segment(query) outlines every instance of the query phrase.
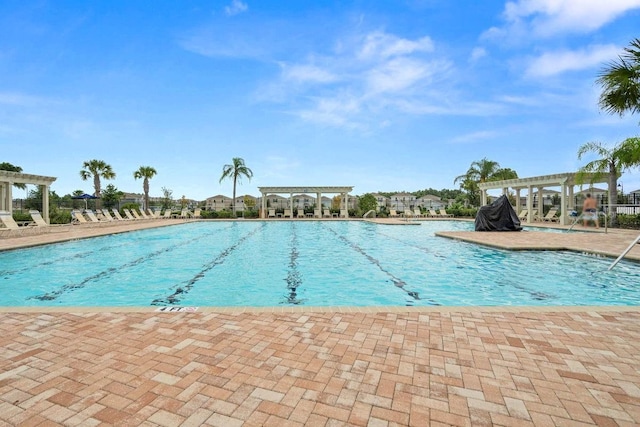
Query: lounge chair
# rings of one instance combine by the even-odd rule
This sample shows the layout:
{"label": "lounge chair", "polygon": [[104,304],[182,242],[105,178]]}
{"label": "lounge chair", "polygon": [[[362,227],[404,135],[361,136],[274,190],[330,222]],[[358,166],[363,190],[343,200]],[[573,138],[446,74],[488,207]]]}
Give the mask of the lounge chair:
{"label": "lounge chair", "polygon": [[195,208],[193,214],[193,218],[200,218],[201,216],[201,209],[199,208]]}
{"label": "lounge chair", "polygon": [[313,217],[316,218],[321,218],[322,216],[321,209],[314,209],[314,212]]}
{"label": "lounge chair", "polygon": [[0,211],[0,220],[5,228],[1,229],[3,232],[7,232],[7,236],[9,233],[21,235],[27,227],[20,227],[15,221],[12,215],[7,211]]}
{"label": "lounge chair", "polygon": [[528,211],[527,209],[523,209],[518,216],[518,217],[521,221],[525,221],[527,218]]}
{"label": "lounge chair", "polygon": [[329,209],[324,209],[323,212],[323,218],[331,218],[331,214]]}
{"label": "lounge chair", "polygon": [[99,223],[101,222],[92,210],[86,209],[85,208],[84,214],[88,217],[91,222],[95,223]]}
{"label": "lounge chair", "polygon": [[276,216],[275,209],[269,209],[268,212],[268,218],[276,218]]}
{"label": "lounge chair", "polygon": [[433,218],[440,217],[441,217],[434,209],[430,209],[429,212],[428,216]]}
{"label": "lounge chair", "polygon": [[71,211],[72,219],[72,225],[73,223],[82,224],[88,224],[88,222],[81,211],[79,210],[73,210]]}
{"label": "lounge chair", "polygon": [[292,218],[291,210],[289,209],[285,209],[283,215],[284,218]]}
{"label": "lounge chair", "polygon": [[414,208],[414,216],[417,218],[425,217],[424,216],[421,211],[420,208]]}
{"label": "lounge chair", "polygon": [[405,218],[412,218],[413,216],[413,211],[409,209],[406,210],[402,212],[402,216]]}
{"label": "lounge chair", "polygon": [[391,209],[389,215],[389,217],[399,217],[399,216],[396,211],[397,210]]}
{"label": "lounge chair", "polygon": [[551,209],[550,209],[546,215],[542,218],[544,222],[559,222],[559,220],[560,218],[556,216],[557,214],[557,209],[553,208]]}
{"label": "lounge chair", "polygon": [[140,219],[138,215],[134,216],[130,210],[126,208],[123,208],[123,212],[124,212],[126,217],[130,220],[135,220]]}
{"label": "lounge chair", "polygon": [[118,220],[122,221],[129,220],[129,218],[126,219],[122,217],[120,213],[116,208],[112,208],[112,212],[113,212],[115,218]]}
{"label": "lounge chair", "polygon": [[147,213],[148,217],[152,219],[156,219],[158,218],[150,208],[148,210],[147,208]]}
{"label": "lounge chair", "polygon": [[303,218],[305,217],[305,213],[303,209],[298,209],[297,212],[297,218]]}
{"label": "lounge chair", "polygon": [[162,218],[164,219],[168,219],[172,218],[172,210],[167,208],[166,210],[165,208],[164,214]]}
{"label": "lounge chair", "polygon": [[348,211],[349,210],[343,209],[341,210],[340,211],[340,217],[343,218],[349,218]]}
{"label": "lounge chair", "polygon": [[102,209],[102,213],[104,217],[107,221],[113,221],[117,220],[115,218],[111,216],[110,211],[109,213],[108,209]]}
{"label": "lounge chair", "polygon": [[190,213],[188,209],[186,208],[181,209],[180,218],[187,219],[189,217]]}
{"label": "lounge chair", "polygon": [[439,212],[441,217],[454,217],[454,215],[452,214],[447,213],[445,209],[444,208],[440,208]]}
{"label": "lounge chair", "polygon": [[52,225],[47,223],[44,219],[41,214],[38,210],[30,210],[29,212],[36,226],[35,228],[38,228],[46,230],[52,230],[54,229],[60,231],[68,231],[70,228],[65,224],[56,224]]}
{"label": "lounge chair", "polygon": [[[150,219],[145,212],[144,209],[140,209],[139,212],[141,218],[144,219]],[[132,212],[136,213],[138,212],[134,209],[132,209]]]}

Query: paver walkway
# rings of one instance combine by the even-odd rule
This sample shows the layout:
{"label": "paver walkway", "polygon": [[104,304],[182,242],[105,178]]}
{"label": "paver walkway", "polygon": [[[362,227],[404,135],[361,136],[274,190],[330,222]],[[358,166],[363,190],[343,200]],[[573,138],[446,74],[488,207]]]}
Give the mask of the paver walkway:
{"label": "paver walkway", "polygon": [[5,311],[0,326],[0,425],[47,426],[139,425],[154,426],[393,426],[464,426],[493,425],[516,426],[634,426],[640,424],[640,311],[622,308],[618,311],[513,312],[477,309],[473,311],[345,313],[339,312],[245,313],[198,312],[190,313],[126,312],[30,313]]}

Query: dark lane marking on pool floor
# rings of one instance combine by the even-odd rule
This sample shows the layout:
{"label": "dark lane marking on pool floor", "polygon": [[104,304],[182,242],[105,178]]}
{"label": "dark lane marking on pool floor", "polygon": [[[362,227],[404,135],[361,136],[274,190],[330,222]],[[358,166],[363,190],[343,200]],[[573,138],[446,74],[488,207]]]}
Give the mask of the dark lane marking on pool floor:
{"label": "dark lane marking on pool floor", "polygon": [[107,277],[121,270],[138,265],[162,254],[168,253],[180,247],[191,244],[204,238],[209,237],[219,232],[221,230],[217,230],[201,235],[189,240],[174,244],[165,248],[155,251],[124,264],[117,267],[111,267],[107,269],[86,278],[80,282],[75,284],[64,285],[58,290],[41,295],[29,297],[28,299],[35,299],[43,301],[51,301],[68,292],[83,288],[88,284],[93,281]]}
{"label": "dark lane marking on pool floor", "polygon": [[298,256],[299,258],[298,243],[297,226],[295,222],[291,222],[291,245],[290,258],[288,266],[287,276],[285,279],[289,293],[286,297],[285,301],[280,302],[280,304],[288,304],[299,305],[304,303],[305,299],[298,299],[298,289],[302,283],[301,273],[298,268]]}
{"label": "dark lane marking on pool floor", "polygon": [[[395,275],[384,268],[379,260],[368,254],[365,250],[355,243],[351,241],[334,230],[331,227],[325,226],[330,231],[337,237],[354,250],[362,255],[373,264],[377,266],[382,272],[389,276],[392,282],[395,286],[403,291],[414,300],[419,300],[421,299],[418,292],[412,291],[405,289],[406,283],[401,279],[395,276]],[[426,299],[433,305],[441,305],[430,299]],[[411,300],[407,300],[407,305],[412,305],[413,301]]]}
{"label": "dark lane marking on pool floor", "polygon": [[233,244],[219,253],[217,257],[207,264],[195,275],[187,281],[183,282],[184,285],[179,284],[172,287],[177,288],[170,296],[155,299],[149,304],[154,306],[163,305],[172,305],[179,304],[181,300],[193,287],[199,280],[205,277],[205,274],[218,265],[222,264],[228,256],[232,254],[238,247],[248,239],[266,227],[266,223],[263,223],[242,237]]}

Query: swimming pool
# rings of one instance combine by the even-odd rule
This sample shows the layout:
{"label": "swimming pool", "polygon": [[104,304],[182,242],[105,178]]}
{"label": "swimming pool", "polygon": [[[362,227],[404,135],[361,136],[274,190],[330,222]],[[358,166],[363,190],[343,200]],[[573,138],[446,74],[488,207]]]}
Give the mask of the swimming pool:
{"label": "swimming pool", "polygon": [[605,271],[612,260],[569,252],[503,251],[433,236],[436,230],[473,230],[473,223],[454,221],[423,222],[420,226],[393,226],[351,221],[232,221],[226,222],[196,222],[0,253],[0,306],[295,306],[372,306],[639,305],[640,288],[637,284],[640,265],[624,261],[612,271]]}

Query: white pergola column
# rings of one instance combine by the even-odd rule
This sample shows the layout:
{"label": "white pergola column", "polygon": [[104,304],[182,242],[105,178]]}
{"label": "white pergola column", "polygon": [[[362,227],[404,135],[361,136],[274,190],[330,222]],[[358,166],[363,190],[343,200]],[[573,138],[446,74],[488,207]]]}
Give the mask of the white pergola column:
{"label": "white pergola column", "polygon": [[293,218],[293,192],[290,192],[289,202],[290,218]]}
{"label": "white pergola column", "polygon": [[345,218],[347,218],[349,217],[348,210],[348,193],[343,193],[344,205],[344,207],[346,214]]}
{"label": "white pergola column", "polygon": [[560,218],[560,222],[559,220],[560,225],[567,225],[567,218],[568,220],[567,213],[568,213],[567,208],[567,186],[564,182],[561,186],[561,201]]}
{"label": "white pergola column", "polygon": [[[322,218],[322,208],[323,210],[322,201],[322,194],[321,192],[317,192],[316,194],[317,200],[316,207],[319,211],[320,213],[318,217],[318,218]],[[315,212],[314,213],[315,215]]]}
{"label": "white pergola column", "polygon": [[519,215],[521,210],[521,209],[520,188],[516,188],[515,191],[516,196],[514,197],[516,198],[515,203],[515,209],[517,214]]}
{"label": "white pergola column", "polygon": [[528,189],[527,204],[527,222],[531,224],[533,217],[532,213],[533,209],[533,188],[530,184],[527,188]]}
{"label": "white pergola column", "polygon": [[538,200],[538,217],[541,218],[544,216],[544,206],[543,191],[543,187],[539,187],[537,188]]}
{"label": "white pergola column", "polygon": [[43,185],[42,192],[42,207],[43,211],[42,214],[43,218],[48,224],[50,223],[49,202],[49,186],[47,185]]}
{"label": "white pergola column", "polygon": [[487,193],[485,189],[481,190],[481,206],[483,206],[487,205]]}
{"label": "white pergola column", "polygon": [[4,210],[8,211],[11,215],[13,211],[12,191],[13,185],[13,183],[11,182],[6,182],[4,186]]}
{"label": "white pergola column", "polygon": [[266,209],[267,205],[266,201],[266,196],[264,192],[261,192],[261,218],[264,219],[266,218]]}

